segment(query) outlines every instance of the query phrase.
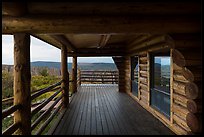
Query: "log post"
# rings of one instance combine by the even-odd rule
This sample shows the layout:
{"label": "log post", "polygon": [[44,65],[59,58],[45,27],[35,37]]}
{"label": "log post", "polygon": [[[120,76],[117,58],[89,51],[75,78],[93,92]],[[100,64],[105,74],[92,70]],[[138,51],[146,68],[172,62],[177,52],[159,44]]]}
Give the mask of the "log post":
{"label": "log post", "polygon": [[73,79],[72,86],[72,91],[73,93],[77,92],[77,56],[73,56],[72,65],[72,81]]}
{"label": "log post", "polygon": [[20,104],[22,106],[21,109],[15,112],[14,113],[14,123],[20,123],[21,126],[20,127],[14,134],[31,135],[31,100],[30,87],[31,81],[30,62],[30,38],[29,34],[20,33],[18,34],[14,34],[14,105]]}
{"label": "log post", "polygon": [[124,67],[125,62],[125,58],[123,57],[112,57],[114,61],[119,72],[118,81],[119,92],[124,92],[125,80],[125,69],[124,71],[125,67],[124,69],[125,65]]}
{"label": "log post", "polygon": [[81,84],[81,73],[80,69],[78,69],[77,76],[78,77],[77,80],[77,86],[80,86]]}
{"label": "log post", "polygon": [[63,104],[63,108],[67,108],[67,107],[69,103],[69,74],[67,68],[67,50],[66,46],[62,46],[61,49],[61,67],[62,81],[61,88],[63,89],[62,92],[62,96],[63,96],[62,100]]}

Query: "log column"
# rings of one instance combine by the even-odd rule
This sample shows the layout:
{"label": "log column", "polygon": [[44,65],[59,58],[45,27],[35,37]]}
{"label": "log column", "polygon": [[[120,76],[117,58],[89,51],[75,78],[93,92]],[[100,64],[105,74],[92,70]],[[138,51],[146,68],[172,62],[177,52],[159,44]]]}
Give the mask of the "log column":
{"label": "log column", "polygon": [[124,62],[125,64],[125,58],[123,57],[112,57],[116,65],[119,72],[118,81],[119,92],[125,92],[125,67]]}
{"label": "log column", "polygon": [[77,92],[77,56],[73,56],[72,65],[72,81],[73,79],[72,85],[72,89],[73,93]]}
{"label": "log column", "polygon": [[31,81],[30,62],[30,34],[21,33],[17,34],[14,34],[14,105],[20,104],[22,106],[20,110],[16,111],[14,114],[14,123],[20,123],[21,126],[20,127],[14,134],[31,135],[31,95],[30,91]]}
{"label": "log column", "polygon": [[61,51],[61,67],[62,81],[63,79],[61,86],[63,90],[62,91],[62,96],[63,96],[62,100],[63,104],[63,108],[67,108],[69,103],[69,75],[67,65],[67,50],[66,46],[63,46],[62,44]]}

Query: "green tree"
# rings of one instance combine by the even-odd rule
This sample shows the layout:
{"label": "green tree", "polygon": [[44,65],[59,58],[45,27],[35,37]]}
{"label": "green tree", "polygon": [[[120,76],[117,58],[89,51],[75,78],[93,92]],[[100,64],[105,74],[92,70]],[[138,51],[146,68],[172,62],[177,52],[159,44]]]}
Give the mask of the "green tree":
{"label": "green tree", "polygon": [[14,79],[12,74],[8,72],[3,70],[2,73],[2,99],[10,97],[14,96],[13,95],[13,85]]}
{"label": "green tree", "polygon": [[48,69],[47,68],[43,68],[39,73],[41,75],[45,77],[49,75],[48,73]]}

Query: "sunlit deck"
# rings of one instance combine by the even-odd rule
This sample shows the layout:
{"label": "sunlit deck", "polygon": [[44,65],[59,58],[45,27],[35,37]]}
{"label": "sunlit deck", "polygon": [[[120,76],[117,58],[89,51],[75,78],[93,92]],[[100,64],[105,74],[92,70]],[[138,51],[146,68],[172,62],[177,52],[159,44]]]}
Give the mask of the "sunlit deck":
{"label": "sunlit deck", "polygon": [[71,102],[68,110],[67,110],[56,128],[53,133],[55,135],[165,135],[170,135],[175,134],[171,131],[157,119],[154,117],[144,109],[135,101],[129,96],[125,93],[117,92],[118,88],[116,84],[100,84],[88,85],[82,84],[78,92],[74,96]]}

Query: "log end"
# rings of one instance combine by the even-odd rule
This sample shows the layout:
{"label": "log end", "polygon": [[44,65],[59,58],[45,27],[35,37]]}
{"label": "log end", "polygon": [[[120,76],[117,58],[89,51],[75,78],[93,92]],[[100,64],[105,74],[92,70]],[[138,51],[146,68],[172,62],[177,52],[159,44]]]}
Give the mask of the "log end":
{"label": "log end", "polygon": [[190,112],[195,113],[199,112],[198,111],[198,109],[196,103],[192,100],[188,100],[187,103],[187,108]]}
{"label": "log end", "polygon": [[198,96],[198,88],[196,84],[191,82],[187,84],[186,87],[186,97],[190,99],[196,99]]}
{"label": "log end", "polygon": [[192,132],[197,133],[199,133],[201,128],[200,125],[198,118],[192,113],[188,113],[186,118],[187,124],[192,131]]}

